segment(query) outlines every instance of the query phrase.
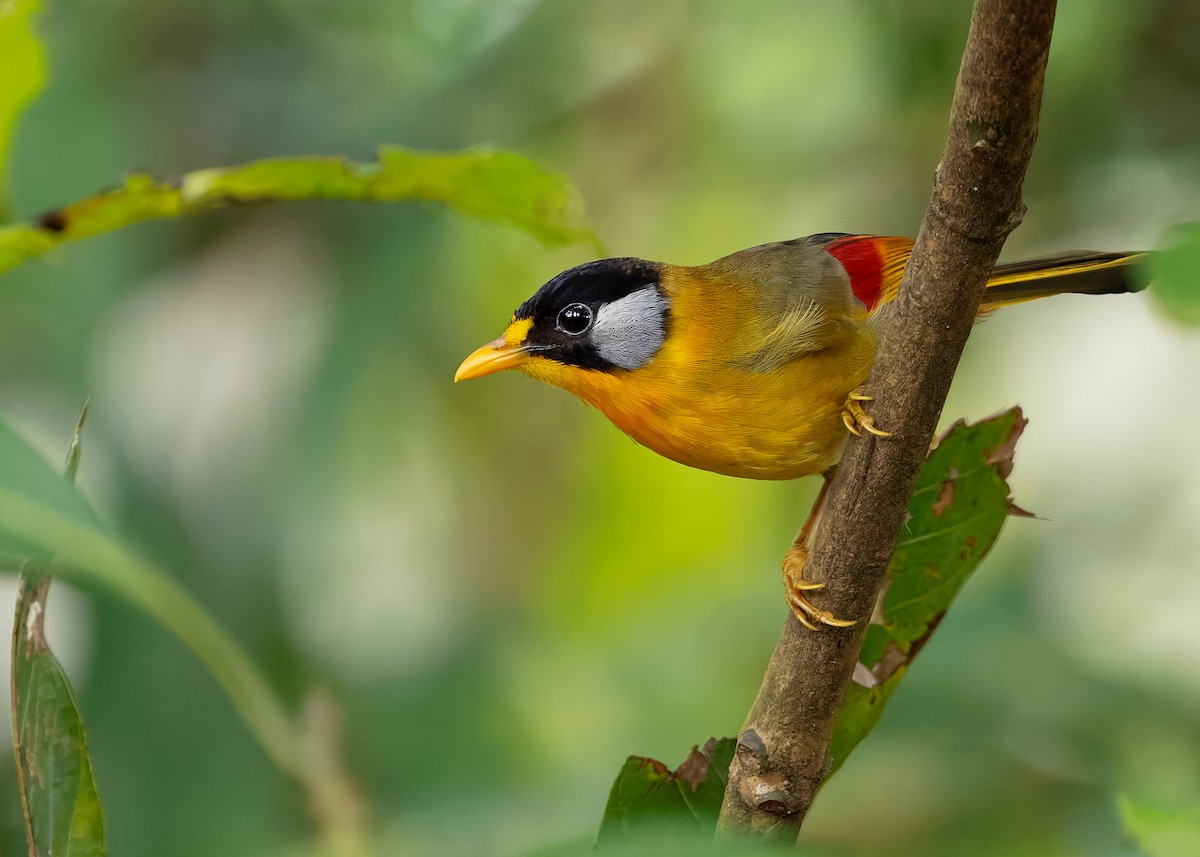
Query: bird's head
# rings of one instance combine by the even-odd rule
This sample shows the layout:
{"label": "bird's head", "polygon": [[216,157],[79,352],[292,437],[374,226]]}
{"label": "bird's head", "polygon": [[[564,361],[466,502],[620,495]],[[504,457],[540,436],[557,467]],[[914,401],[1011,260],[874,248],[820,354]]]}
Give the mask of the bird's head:
{"label": "bird's head", "polygon": [[516,310],[504,335],[472,352],[456,371],[455,381],[481,377],[504,369],[519,368],[527,374],[559,386],[570,386],[570,378],[582,371],[610,373],[640,369],[654,358],[668,335],[670,304],[661,284],[662,264],[631,258],[598,260],[573,268],[550,280]]}

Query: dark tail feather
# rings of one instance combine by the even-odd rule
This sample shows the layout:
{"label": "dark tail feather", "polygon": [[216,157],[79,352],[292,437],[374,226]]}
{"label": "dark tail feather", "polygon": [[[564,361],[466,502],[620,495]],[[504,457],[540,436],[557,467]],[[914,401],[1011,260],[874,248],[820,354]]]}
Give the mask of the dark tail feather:
{"label": "dark tail feather", "polygon": [[1147,261],[1146,253],[1109,253],[1078,251],[1021,262],[998,265],[989,280],[980,311],[989,312],[1004,306],[1053,295],[1067,293],[1090,294],[1109,294],[1137,292],[1146,285],[1133,271]]}

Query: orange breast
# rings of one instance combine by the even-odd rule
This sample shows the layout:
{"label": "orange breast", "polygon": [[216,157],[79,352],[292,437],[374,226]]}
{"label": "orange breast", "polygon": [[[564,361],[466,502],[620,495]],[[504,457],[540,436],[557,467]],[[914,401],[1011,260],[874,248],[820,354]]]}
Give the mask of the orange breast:
{"label": "orange breast", "polygon": [[545,360],[532,360],[522,368],[527,374],[572,392],[604,413],[615,425],[639,443],[682,464],[727,475],[761,479],[789,479],[822,472],[839,460],[847,432],[840,415],[848,394],[864,382],[874,358],[875,340],[864,324],[850,339],[792,360],[770,372],[755,372],[731,358],[753,321],[744,304],[715,283],[706,291],[693,282],[684,293],[672,295],[671,329],[663,349],[644,367],[629,371],[605,372],[568,367]]}

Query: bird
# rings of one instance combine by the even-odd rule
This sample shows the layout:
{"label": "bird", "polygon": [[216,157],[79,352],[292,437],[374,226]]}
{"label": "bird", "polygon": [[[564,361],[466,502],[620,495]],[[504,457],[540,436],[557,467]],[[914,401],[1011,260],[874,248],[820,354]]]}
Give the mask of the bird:
{"label": "bird", "polygon": [[[783,559],[784,596],[797,618],[809,629],[854,625],[812,604],[809,593],[824,586],[804,579],[803,566],[825,492],[849,435],[867,432],[885,439],[890,433],[874,424],[863,389],[913,245],[909,238],[845,233],[823,233],[743,249],[704,265],[683,266],[631,258],[600,259],[568,269],[544,284],[514,312],[503,335],[472,352],[457,369],[455,382],[512,369],[573,394],[595,408],[639,444],[681,464],[734,477],[782,481],[821,473],[827,478],[811,512]],[[1137,291],[1143,285],[1134,273],[1147,254],[1077,251],[995,266],[980,305],[980,319],[1005,306],[1062,293],[1107,294]]]}

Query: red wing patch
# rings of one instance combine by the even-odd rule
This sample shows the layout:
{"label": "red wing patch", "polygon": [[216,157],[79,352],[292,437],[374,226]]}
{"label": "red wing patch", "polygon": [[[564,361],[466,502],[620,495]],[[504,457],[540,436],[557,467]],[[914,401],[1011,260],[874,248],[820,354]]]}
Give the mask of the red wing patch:
{"label": "red wing patch", "polygon": [[871,311],[894,298],[913,243],[907,238],[852,235],[834,240],[826,245],[825,249],[841,263],[849,276],[853,292]]}

